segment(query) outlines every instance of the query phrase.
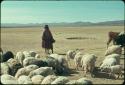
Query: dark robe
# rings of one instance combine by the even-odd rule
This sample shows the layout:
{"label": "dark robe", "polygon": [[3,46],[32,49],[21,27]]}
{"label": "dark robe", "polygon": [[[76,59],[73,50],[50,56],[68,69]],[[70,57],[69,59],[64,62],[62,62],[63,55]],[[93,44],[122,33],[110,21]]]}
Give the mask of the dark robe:
{"label": "dark robe", "polygon": [[49,49],[53,49],[53,44],[55,41],[53,38],[52,34],[51,34],[50,30],[46,30],[43,32],[42,41],[42,47],[45,48]]}

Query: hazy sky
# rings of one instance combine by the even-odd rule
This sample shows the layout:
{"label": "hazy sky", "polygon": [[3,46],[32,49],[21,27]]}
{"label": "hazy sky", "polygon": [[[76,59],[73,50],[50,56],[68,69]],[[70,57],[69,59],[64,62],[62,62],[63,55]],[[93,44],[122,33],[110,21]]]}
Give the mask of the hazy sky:
{"label": "hazy sky", "polygon": [[121,1],[3,1],[1,4],[1,23],[35,23],[52,22],[73,22],[80,21],[87,22],[85,21],[95,22],[106,21],[119,20],[123,20],[124,18],[124,3]]}

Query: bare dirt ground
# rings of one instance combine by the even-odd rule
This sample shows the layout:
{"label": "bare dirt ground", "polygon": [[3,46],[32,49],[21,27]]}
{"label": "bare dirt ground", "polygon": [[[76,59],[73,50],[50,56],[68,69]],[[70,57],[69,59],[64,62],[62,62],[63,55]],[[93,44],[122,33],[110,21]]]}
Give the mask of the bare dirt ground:
{"label": "bare dirt ground", "polygon": [[[109,31],[113,31],[118,32],[124,31],[124,27],[122,26],[96,26],[92,27],[92,26],[90,27],[50,27],[50,29],[56,41],[54,44],[54,53],[63,54],[65,54],[68,50],[81,49],[83,53],[92,53],[96,55],[97,55],[96,67],[98,67],[101,62],[104,58],[104,53],[106,49],[106,42],[108,38],[107,34]],[[1,46],[4,52],[10,50],[16,54],[16,52],[21,51],[25,51],[25,50],[29,51],[30,50],[34,50],[40,54],[42,59],[43,58],[45,57],[44,51],[45,50],[41,48],[41,38],[43,30],[43,28],[34,27],[30,28],[2,28],[1,31]],[[124,75],[118,79],[116,79],[108,78],[108,74],[98,73],[95,78],[91,78],[91,76],[89,75],[87,75],[87,79],[88,77],[91,81],[92,79],[93,84],[122,84],[124,80]],[[82,77],[84,77],[83,70],[77,71],[74,68],[74,64],[73,60],[71,60],[72,66],[69,68],[72,69],[70,74],[68,75],[64,75],[71,79],[78,79]],[[124,56],[122,56],[120,60],[122,65],[124,65]],[[124,74],[124,71],[123,72]]]}

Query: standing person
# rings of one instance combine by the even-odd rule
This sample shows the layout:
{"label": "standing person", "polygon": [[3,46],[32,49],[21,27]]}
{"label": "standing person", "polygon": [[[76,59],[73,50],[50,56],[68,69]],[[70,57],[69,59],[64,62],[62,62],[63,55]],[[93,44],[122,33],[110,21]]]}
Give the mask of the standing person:
{"label": "standing person", "polygon": [[42,37],[42,47],[45,48],[45,53],[48,54],[49,54],[49,53],[50,48],[53,54],[53,44],[55,41],[50,30],[49,31],[49,26],[47,25],[45,25],[44,30]]}

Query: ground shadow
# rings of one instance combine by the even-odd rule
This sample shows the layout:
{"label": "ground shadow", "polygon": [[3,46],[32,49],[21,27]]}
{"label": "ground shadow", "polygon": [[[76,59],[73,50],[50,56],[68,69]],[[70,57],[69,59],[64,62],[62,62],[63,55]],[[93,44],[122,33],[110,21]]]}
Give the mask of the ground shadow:
{"label": "ground shadow", "polygon": [[78,74],[80,72],[78,72],[74,69],[68,69],[68,71],[66,72],[61,73],[63,74],[58,74],[61,76],[73,76],[73,74]]}
{"label": "ground shadow", "polygon": [[[109,76],[109,73],[103,72],[100,71],[99,67],[96,67],[94,70],[93,75],[94,73],[95,78],[100,78],[113,79],[115,80],[115,76]],[[122,80],[124,78],[122,77],[121,76],[116,80]],[[122,76],[125,74],[123,72]]]}

